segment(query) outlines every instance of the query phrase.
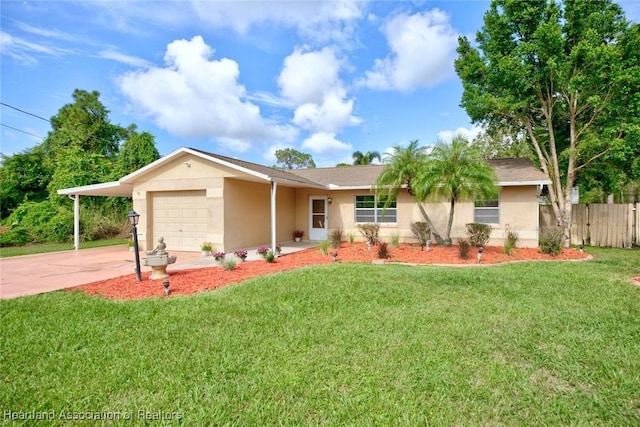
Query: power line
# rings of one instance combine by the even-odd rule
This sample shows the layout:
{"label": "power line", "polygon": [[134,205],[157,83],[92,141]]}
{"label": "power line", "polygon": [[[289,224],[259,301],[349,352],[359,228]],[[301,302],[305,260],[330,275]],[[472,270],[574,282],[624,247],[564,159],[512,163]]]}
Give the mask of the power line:
{"label": "power line", "polygon": [[4,103],[5,102],[0,102],[1,105],[8,107],[25,114],[30,115],[37,118],[50,123],[50,120],[42,117],[38,115],[28,112],[8,104]]}
{"label": "power line", "polygon": [[24,131],[8,125],[1,123],[0,124],[1,126],[6,127],[13,130],[29,135],[44,140],[44,138],[40,136]]}

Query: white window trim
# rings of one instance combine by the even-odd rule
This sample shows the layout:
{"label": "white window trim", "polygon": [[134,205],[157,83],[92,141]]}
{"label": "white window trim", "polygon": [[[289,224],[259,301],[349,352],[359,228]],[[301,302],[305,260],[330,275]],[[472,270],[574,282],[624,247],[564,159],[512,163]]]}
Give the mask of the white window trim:
{"label": "white window trim", "polygon": [[[376,195],[366,194],[355,194],[354,197],[354,222],[357,224],[364,224],[371,223],[378,224],[382,226],[387,225],[393,226],[397,225],[397,214],[398,216],[397,199],[395,208],[381,208],[377,207],[378,203],[378,198]],[[374,208],[357,208],[357,197],[361,197],[364,196],[374,196]],[[374,210],[374,221],[358,221],[357,214],[359,210]],[[380,221],[380,219],[387,215],[389,211],[395,211],[395,216],[396,220],[392,222],[390,221]]]}
{"label": "white window trim", "polygon": [[[501,204],[500,195],[498,195],[497,202],[497,207],[480,207],[476,206],[476,202],[474,199],[474,210],[473,214],[475,223],[480,223],[490,225],[498,225],[500,224],[501,208]],[[477,220],[477,215],[476,213],[478,210],[483,211],[491,211],[496,210],[497,212],[497,222],[481,222]]]}

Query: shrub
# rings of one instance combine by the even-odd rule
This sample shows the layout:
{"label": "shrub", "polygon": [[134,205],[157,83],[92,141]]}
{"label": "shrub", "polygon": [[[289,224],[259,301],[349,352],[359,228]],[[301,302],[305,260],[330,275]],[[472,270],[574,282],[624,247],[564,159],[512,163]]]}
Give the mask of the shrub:
{"label": "shrub", "polygon": [[231,258],[226,260],[225,260],[223,264],[223,268],[227,271],[231,271],[235,269],[237,264],[235,259]]}
{"label": "shrub", "polygon": [[504,247],[505,254],[510,255],[516,246],[518,238],[518,234],[517,232],[508,231],[507,236]]}
{"label": "shrub", "polygon": [[[16,237],[23,238],[28,235],[31,239],[28,243],[32,242],[39,243],[50,241],[61,242],[68,241],[73,234],[73,211],[71,207],[63,206],[59,206],[48,200],[40,202],[25,202],[18,206],[6,220],[5,223],[11,225],[11,230],[23,228],[27,233],[19,231]],[[86,226],[85,221],[81,217],[81,230],[85,230]]]}
{"label": "shrub", "polygon": [[275,262],[275,254],[271,251],[269,251],[265,256],[265,260],[269,263],[271,263]]}
{"label": "shrub", "polygon": [[431,232],[429,227],[426,222],[416,222],[412,223],[410,227],[412,232],[418,241],[421,247],[425,247],[427,243],[431,238]]}
{"label": "shrub", "polygon": [[338,228],[331,232],[330,239],[332,249],[333,248],[339,248],[341,243],[343,239],[343,230],[340,228]]}
{"label": "shrub", "polygon": [[460,239],[458,243],[459,247],[459,255],[461,259],[468,259],[469,257],[469,253],[471,245],[468,239]]}
{"label": "shrub", "polygon": [[123,224],[122,218],[115,218],[111,215],[104,215],[100,212],[93,211],[89,213],[88,212],[81,216],[81,239],[84,241],[95,241],[113,238],[120,234]]}
{"label": "shrub", "polygon": [[9,228],[5,227],[8,229],[2,231],[2,234],[0,234],[0,246],[20,246],[33,241],[34,239],[26,228],[17,226]]}
{"label": "shrub", "polygon": [[319,249],[322,254],[327,255],[329,251],[329,241],[325,239],[320,242]]}
{"label": "shrub", "polygon": [[400,237],[398,232],[394,232],[391,236],[391,243],[393,247],[398,247],[399,245],[399,241]]}
{"label": "shrub", "polygon": [[385,242],[380,242],[378,246],[378,257],[381,259],[386,259],[390,257],[390,255],[388,249],[388,244]]}
{"label": "shrub", "polygon": [[562,249],[563,230],[559,228],[550,228],[542,231],[540,235],[539,246],[540,252],[554,256],[560,253]]}
{"label": "shrub", "polygon": [[484,247],[488,242],[490,238],[491,231],[491,227],[487,224],[475,223],[466,224],[467,231],[466,232],[468,236],[469,240],[469,244],[476,247]]}
{"label": "shrub", "polygon": [[348,239],[350,244],[353,244],[355,239],[355,238],[354,234],[350,232],[348,235]]}
{"label": "shrub", "polygon": [[379,241],[379,224],[368,223],[366,224],[359,224],[357,227],[360,233],[362,234],[366,241],[373,245],[377,244]]}

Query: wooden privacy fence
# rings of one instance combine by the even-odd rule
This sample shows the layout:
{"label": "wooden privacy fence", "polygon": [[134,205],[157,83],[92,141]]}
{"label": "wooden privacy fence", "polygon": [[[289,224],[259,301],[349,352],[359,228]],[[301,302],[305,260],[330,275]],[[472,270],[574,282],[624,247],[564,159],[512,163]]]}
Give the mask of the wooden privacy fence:
{"label": "wooden privacy fence", "polygon": [[[578,245],[584,243],[590,246],[613,247],[629,248],[635,245],[640,245],[640,203],[636,204],[574,204],[572,210],[571,244]],[[540,205],[540,229],[556,226],[552,206],[548,205]]]}

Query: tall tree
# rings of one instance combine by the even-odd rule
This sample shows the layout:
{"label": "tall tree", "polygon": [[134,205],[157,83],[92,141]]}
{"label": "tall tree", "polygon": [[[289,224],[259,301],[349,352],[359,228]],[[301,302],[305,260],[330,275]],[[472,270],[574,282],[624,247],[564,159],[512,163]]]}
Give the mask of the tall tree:
{"label": "tall tree", "polygon": [[58,150],[75,147],[87,153],[93,153],[101,155],[110,160],[115,160],[118,153],[120,144],[127,136],[127,129],[109,122],[109,111],[99,100],[100,93],[96,91],[88,92],[77,88],[73,93],[74,102],[63,106],[59,111],[57,115],[51,118],[52,129],[44,143],[44,148],[56,155]]}
{"label": "tall tree", "polygon": [[524,130],[542,168],[551,181],[549,196],[558,225],[563,228],[566,246],[570,243],[572,191],[578,173],[609,153],[618,145],[629,146],[629,136],[637,133],[638,121],[625,105],[638,105],[637,95],[628,89],[637,87],[640,76],[636,69],[640,56],[629,51],[628,34],[632,28],[625,19],[619,6],[608,0],[532,0],[524,3],[516,0],[493,0],[484,17],[484,26],[476,35],[477,48],[465,37],[460,38],[455,68],[463,83],[462,105],[474,122],[491,126],[505,121],[515,128]]}
{"label": "tall tree", "polygon": [[506,127],[502,127],[497,129],[489,129],[480,133],[473,139],[472,143],[480,150],[482,157],[486,159],[505,158],[513,158],[526,157],[536,161],[535,155],[526,139],[526,133],[522,132],[516,132]]}
{"label": "tall tree", "polygon": [[482,158],[482,154],[478,146],[471,144],[461,135],[457,135],[450,144],[442,143],[437,144],[429,154],[428,159],[424,167],[419,170],[417,180],[420,184],[418,188],[426,195],[437,200],[444,198],[448,200],[450,205],[446,232],[444,241],[447,246],[451,244],[451,231],[456,204],[462,199],[477,198],[485,198],[497,193],[496,187],[497,177],[492,167]]}
{"label": "tall tree", "polygon": [[382,159],[380,153],[376,151],[368,151],[364,153],[360,151],[355,151],[352,156],[354,161],[353,160],[353,165],[368,165],[374,162],[372,161],[377,158],[380,162]]}
{"label": "tall tree", "polygon": [[160,158],[160,155],[155,145],[155,141],[153,135],[148,132],[137,133],[134,128],[130,128],[130,135],[121,147],[116,160],[112,179],[118,179],[131,173],[147,165]]}
{"label": "tall tree", "polygon": [[48,162],[44,161],[45,154],[40,146],[38,146],[21,153],[17,153],[10,156],[1,155],[0,178],[0,192],[1,196],[0,211],[0,218],[5,218],[18,206],[22,203],[28,201],[33,201],[38,202],[46,199],[48,195],[47,186],[53,173]]}
{"label": "tall tree", "polygon": [[406,148],[397,145],[392,148],[392,153],[385,155],[383,171],[377,179],[373,188],[378,196],[384,196],[388,202],[395,200],[404,187],[406,188],[410,195],[414,196],[415,200],[424,219],[428,225],[436,242],[440,245],[445,245],[445,241],[438,232],[426,211],[423,205],[427,195],[418,178],[427,161],[427,152],[426,147],[420,146],[418,140],[412,140]]}
{"label": "tall tree", "polygon": [[278,164],[276,167],[287,169],[310,168],[315,168],[316,166],[311,155],[306,153],[301,152],[291,148],[284,149],[275,150],[275,156]]}

